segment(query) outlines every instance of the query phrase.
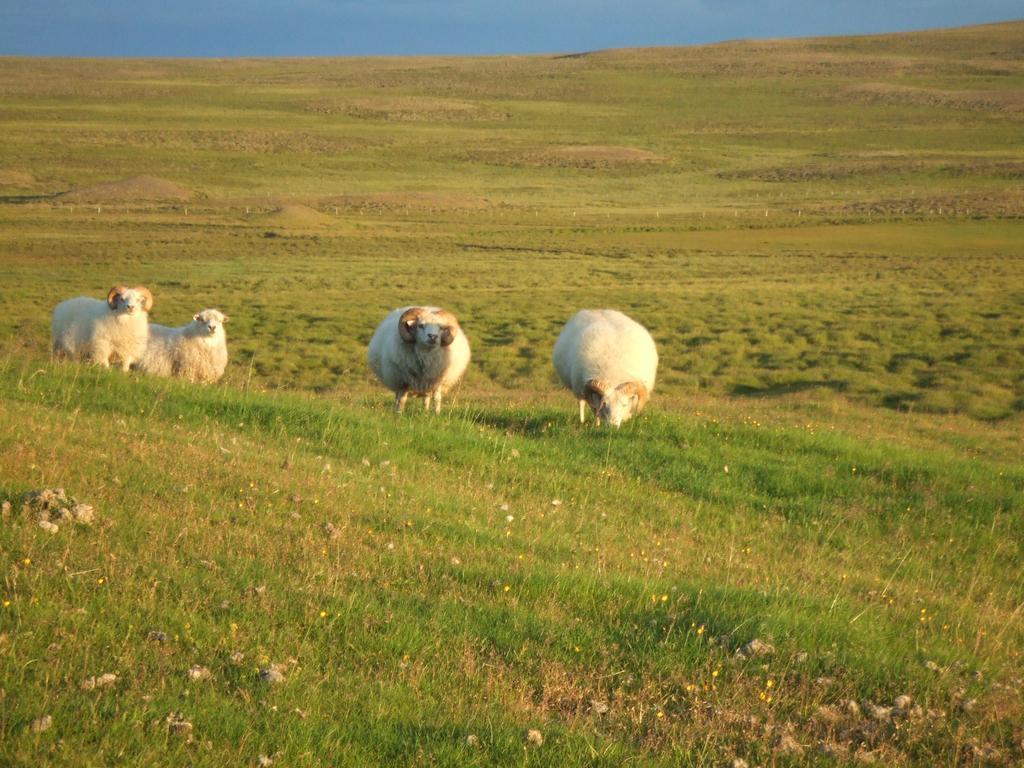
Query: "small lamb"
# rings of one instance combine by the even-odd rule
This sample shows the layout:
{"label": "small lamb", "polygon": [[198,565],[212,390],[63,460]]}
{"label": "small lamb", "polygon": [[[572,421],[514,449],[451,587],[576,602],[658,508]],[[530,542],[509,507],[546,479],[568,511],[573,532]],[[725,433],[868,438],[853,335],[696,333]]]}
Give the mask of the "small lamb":
{"label": "small lamb", "polygon": [[453,313],[436,307],[403,307],[390,312],[377,328],[368,346],[368,359],[370,367],[381,382],[396,394],[395,411],[401,413],[409,395],[425,397],[425,406],[429,410],[433,398],[435,413],[440,413],[442,397],[458,383],[468,366],[471,356],[469,343]]}
{"label": "small lamb", "polygon": [[106,301],[82,296],[64,301],[55,307],[52,317],[52,352],[54,357],[89,361],[107,368],[115,362],[125,371],[142,356],[147,345],[148,333],[148,313],[153,305],[153,296],[147,288],[139,286],[133,288],[117,285],[109,291]]}
{"label": "small lamb", "polygon": [[180,327],[171,327],[155,324],[149,325],[149,341],[144,354],[136,367],[143,372],[159,376],[183,378],[194,383],[214,383],[222,377],[228,361],[224,324],[230,319],[217,309],[204,309],[194,315],[192,322]]}
{"label": "small lamb", "polygon": [[617,427],[637,413],[646,405],[654,388],[658,357],[654,341],[645,328],[621,312],[609,309],[582,310],[567,322],[557,340],[553,352],[553,363],[560,380],[579,399],[579,413],[581,424],[585,419],[585,406],[590,405],[598,424],[604,422]]}

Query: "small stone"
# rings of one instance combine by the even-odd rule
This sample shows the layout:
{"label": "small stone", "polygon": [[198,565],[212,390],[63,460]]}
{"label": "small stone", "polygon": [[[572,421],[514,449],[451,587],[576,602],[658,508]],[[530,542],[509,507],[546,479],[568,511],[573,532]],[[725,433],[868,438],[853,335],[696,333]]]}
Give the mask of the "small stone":
{"label": "small stone", "polygon": [[554,507],[558,507],[562,505],[562,501],[559,499],[553,499],[551,502],[551,506]]}
{"label": "small stone", "polygon": [[113,686],[118,681],[118,675],[111,673],[106,673],[96,677],[90,677],[82,682],[81,687],[84,690],[92,690],[97,688],[101,688]]}
{"label": "small stone", "polygon": [[754,638],[739,649],[738,653],[745,658],[750,658],[770,655],[775,652],[775,647],[757,638]]}
{"label": "small stone", "polygon": [[894,710],[890,707],[874,704],[870,702],[865,702],[863,709],[867,712],[869,716],[878,721],[883,722],[892,719]]}
{"label": "small stone", "polygon": [[272,765],[274,761],[273,758],[266,755],[260,754],[257,759],[256,764],[262,768],[266,768]]}
{"label": "small stone", "polygon": [[894,701],[894,706],[899,709],[904,711],[909,710],[912,704],[912,698],[908,695],[904,694],[897,697]]}
{"label": "small stone", "polygon": [[526,742],[535,746],[541,746],[544,740],[541,732],[536,729],[529,729],[526,735]]}
{"label": "small stone", "polygon": [[31,731],[35,733],[41,733],[47,731],[52,727],[53,719],[51,715],[47,714],[33,720],[30,726]]}
{"label": "small stone", "polygon": [[462,561],[457,556],[453,556],[450,561],[451,565],[454,566],[458,566],[462,564]]}
{"label": "small stone", "polygon": [[59,531],[59,527],[55,524],[46,519],[40,519],[38,522],[39,527],[51,534],[55,534]]}
{"label": "small stone", "polygon": [[938,664],[931,660],[924,661],[925,668],[931,671],[936,672],[942,671]]}
{"label": "small stone", "polygon": [[261,680],[269,684],[278,684],[284,681],[284,675],[280,670],[278,665],[271,665],[270,667],[262,668],[260,669],[259,674]]}
{"label": "small stone", "polygon": [[333,540],[339,537],[340,533],[333,524],[329,522],[325,522],[323,526],[323,531],[325,536],[329,539]]}
{"label": "small stone", "polygon": [[95,516],[94,508],[90,505],[82,503],[75,503],[70,510],[70,517],[76,524],[83,525],[90,525],[94,522]]}
{"label": "small stone", "polygon": [[170,712],[165,719],[170,733],[179,737],[184,738],[187,742],[191,743],[193,739],[193,724],[183,719],[182,713],[178,712]]}
{"label": "small stone", "polygon": [[475,748],[479,746],[479,738],[474,734],[469,734],[466,738],[466,744],[470,747]]}
{"label": "small stone", "polygon": [[748,762],[744,759],[736,757],[738,758],[734,758],[731,764],[731,768],[749,768]]}
{"label": "small stone", "polygon": [[209,668],[199,665],[193,665],[187,672],[188,679],[192,681],[203,681],[211,679],[212,673]]}
{"label": "small stone", "polygon": [[236,665],[241,665],[244,661],[245,656],[243,652],[236,651],[229,657],[231,662]]}
{"label": "small stone", "polygon": [[151,642],[164,643],[167,639],[167,634],[161,631],[152,630],[147,633],[146,639]]}
{"label": "small stone", "polygon": [[591,700],[591,710],[594,714],[601,715],[607,714],[609,711],[609,706],[606,702],[594,699],[596,700]]}

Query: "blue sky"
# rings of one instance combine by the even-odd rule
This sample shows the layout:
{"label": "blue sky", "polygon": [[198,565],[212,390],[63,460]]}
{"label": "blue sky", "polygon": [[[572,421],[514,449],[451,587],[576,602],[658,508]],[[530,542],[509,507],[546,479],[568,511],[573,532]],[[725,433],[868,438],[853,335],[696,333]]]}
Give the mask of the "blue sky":
{"label": "blue sky", "polygon": [[488,2],[469,0],[93,0],[0,0],[0,55],[135,56],[283,56],[543,53],[582,51],[613,47],[696,44],[730,39],[874,33],[977,24],[1024,17],[1022,0],[764,0],[511,0]]}

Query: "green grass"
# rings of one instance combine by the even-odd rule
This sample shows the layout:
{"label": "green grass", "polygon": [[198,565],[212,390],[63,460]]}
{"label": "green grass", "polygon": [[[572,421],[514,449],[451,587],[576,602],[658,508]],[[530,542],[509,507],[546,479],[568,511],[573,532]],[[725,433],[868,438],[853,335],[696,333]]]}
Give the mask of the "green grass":
{"label": "green grass", "polygon": [[[523,733],[534,726],[546,733],[545,745],[524,755],[531,765],[613,764],[633,755],[653,764],[715,764],[731,754],[769,760],[774,737],[761,727],[793,728],[803,744],[842,739],[814,717],[816,708],[850,698],[888,703],[906,692],[933,714],[896,727],[859,724],[855,741],[895,762],[947,762],[966,739],[1008,748],[1020,707],[999,697],[1020,664],[1021,520],[1024,478],[1019,462],[999,452],[970,456],[946,446],[901,447],[816,424],[803,405],[797,423],[762,423],[745,409],[720,414],[653,412],[615,434],[578,427],[567,408],[466,405],[437,420],[415,412],[397,420],[382,401],[340,404],[303,396],[257,394],[132,378],[68,365],[36,371],[11,359],[1,374],[4,496],[16,500],[30,488],[62,484],[100,511],[96,527],[49,534],[18,515],[1,529],[6,560],[3,723],[8,760],[59,763],[91,755],[83,764],[253,761],[261,752],[306,765],[506,763],[523,759]],[[778,649],[765,663],[735,661],[735,649],[757,636]],[[195,744],[169,739],[163,717],[179,710],[195,725]],[[294,658],[280,687],[259,682],[257,667]],[[80,681],[111,670],[122,676],[113,691],[82,691]],[[45,710],[56,718],[55,734],[31,734],[26,725]],[[188,682],[184,672],[195,663],[211,668],[213,682]],[[968,714],[956,710],[964,696],[986,701]],[[590,714],[591,699],[610,703],[608,715]],[[482,739],[478,752],[464,745],[470,732]],[[166,632],[167,643],[147,641],[149,631]],[[327,521],[341,533],[332,540],[321,529]]]}
{"label": "green grass", "polygon": [[[753,765],[955,765],[1022,762],[1022,694],[1024,294],[1021,23],[934,33],[595,53],[573,58],[82,61],[0,58],[0,497],[14,506],[0,526],[0,763],[16,765],[253,765],[264,754],[280,765],[729,765],[736,756]],[[226,311],[231,363],[223,383],[205,388],[49,361],[49,315],[57,301],[122,282],[147,284],[157,298],[152,320],[176,326],[207,305]],[[576,424],[573,398],[557,388],[548,358],[561,324],[581,306],[618,306],[650,327],[662,357],[652,407],[615,433]],[[365,367],[365,343],[388,309],[410,302],[436,303],[456,311],[474,349],[468,378],[439,419],[414,409],[399,419]],[[97,524],[48,533],[20,511],[23,493],[56,485],[97,508]],[[181,184],[188,201],[86,188],[144,174]],[[889,705],[905,693],[922,709],[905,720],[850,714],[848,701]],[[773,655],[743,661],[735,652],[755,637],[776,646]],[[168,729],[172,711],[194,725],[191,742]],[[112,689],[83,690],[83,680],[117,672]],[[258,669],[282,664],[284,683],[262,683]],[[188,681],[193,664],[211,669],[210,681]],[[30,723],[49,713],[54,726],[37,734]],[[545,734],[542,747],[525,743],[531,728]],[[780,747],[788,733],[804,753]]]}

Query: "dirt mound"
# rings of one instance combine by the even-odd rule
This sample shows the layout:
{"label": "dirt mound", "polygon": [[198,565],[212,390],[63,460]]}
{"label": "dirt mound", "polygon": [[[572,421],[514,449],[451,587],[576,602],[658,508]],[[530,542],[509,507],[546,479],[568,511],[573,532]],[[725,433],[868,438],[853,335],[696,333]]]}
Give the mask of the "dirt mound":
{"label": "dirt mound", "polygon": [[115,201],[119,202],[158,201],[189,201],[192,197],[191,193],[183,187],[171,181],[149,176],[141,175],[125,179],[72,190],[58,196],[59,199],[71,202],[106,202]]}
{"label": "dirt mound", "polygon": [[588,168],[618,167],[663,162],[665,158],[651,151],[631,147],[592,145],[569,145],[571,146],[552,147],[528,154],[524,159],[528,165]]}
{"label": "dirt mound", "polygon": [[302,228],[321,227],[331,222],[331,217],[305,205],[297,204],[288,204],[261,215],[259,220],[263,224],[285,228]]}

